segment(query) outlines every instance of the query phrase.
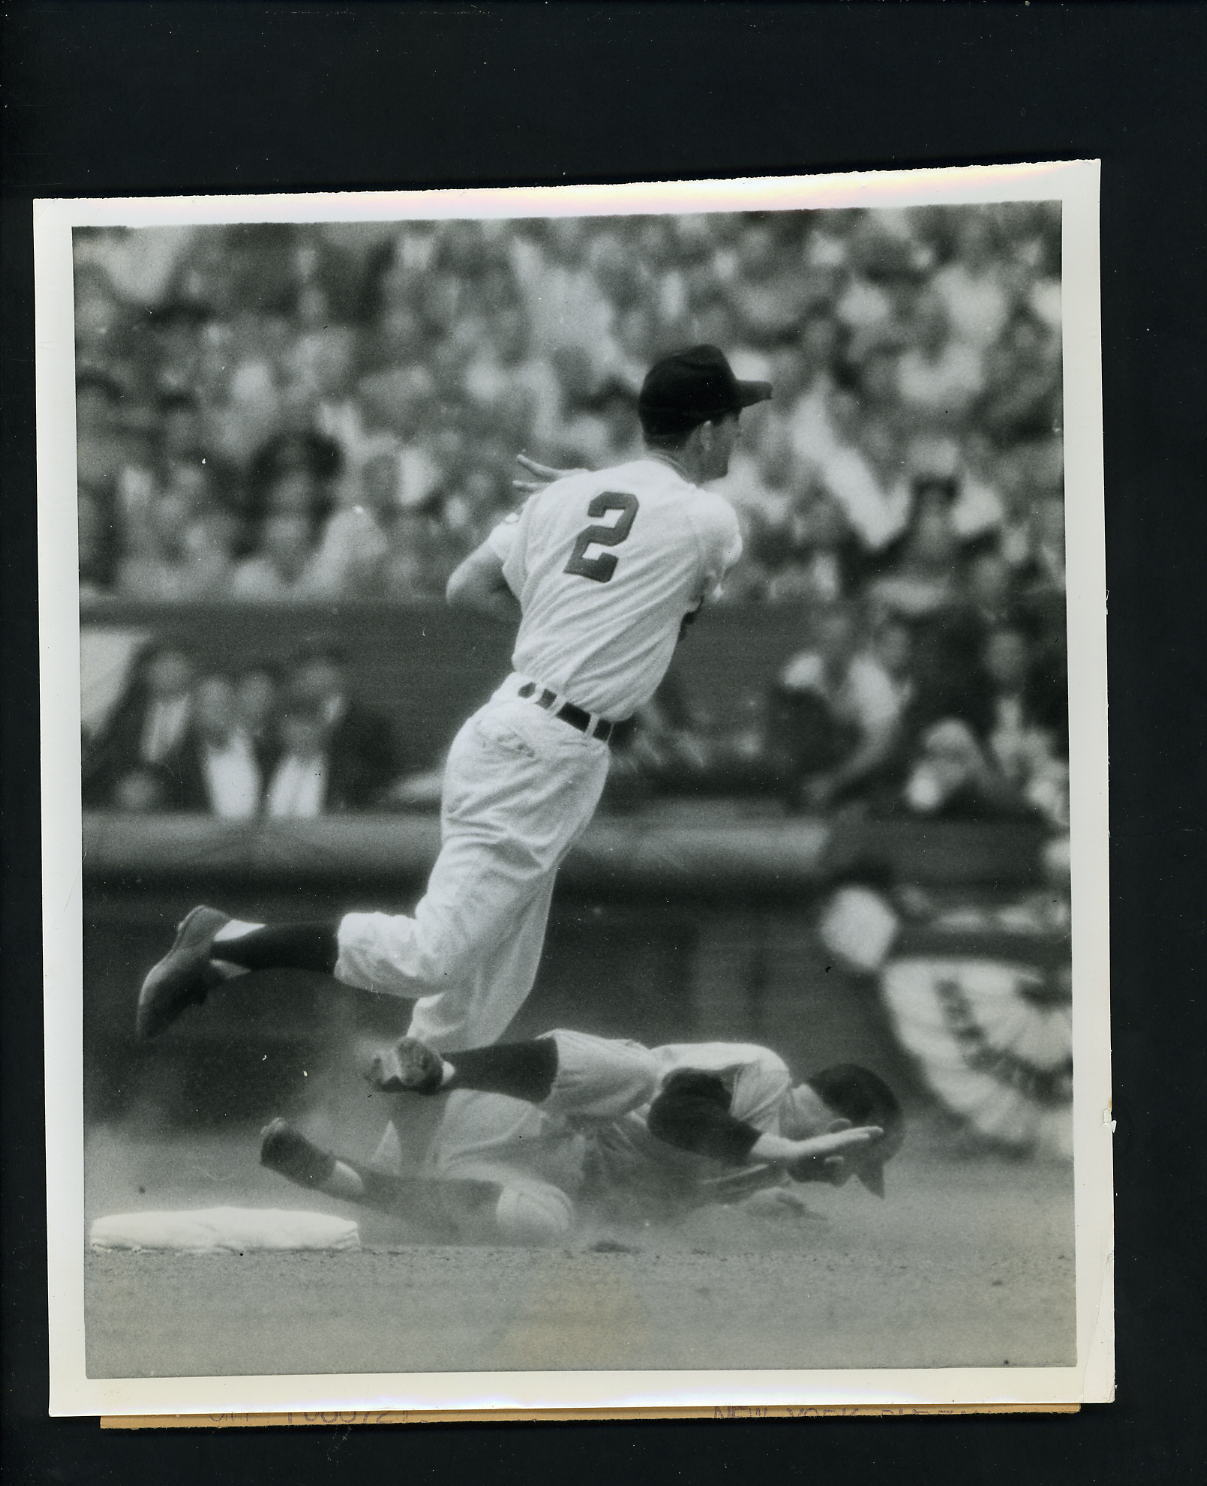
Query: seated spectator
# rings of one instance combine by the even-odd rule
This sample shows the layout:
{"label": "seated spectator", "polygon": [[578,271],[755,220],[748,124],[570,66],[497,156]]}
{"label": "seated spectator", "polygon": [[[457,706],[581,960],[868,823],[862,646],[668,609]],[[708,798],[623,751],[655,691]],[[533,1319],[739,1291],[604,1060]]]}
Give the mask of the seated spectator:
{"label": "seated spectator", "polygon": [[[799,375],[790,378],[787,395],[781,396],[779,382],[773,381],[776,393],[769,410],[774,417],[783,419],[788,426],[794,449],[799,457],[825,465],[852,429],[850,419],[858,414],[858,403],[851,396],[847,408],[839,409],[840,420],[836,421],[832,401],[836,388],[835,369],[845,361],[847,332],[827,306],[819,305],[812,308],[801,321],[796,347],[801,362]],[[773,376],[781,370],[781,358],[773,360]],[[845,428],[839,425],[843,411],[851,415]]]}
{"label": "seated spectator", "polygon": [[395,519],[400,513],[400,464],[396,451],[388,448],[369,457],[357,476],[347,475],[343,483],[343,499],[324,527],[314,559],[314,569],[320,585],[331,593],[358,594],[369,592],[390,549],[390,535]]}
{"label": "seated spectator", "polygon": [[861,638],[856,616],[849,607],[835,606],[817,617],[815,644],[791,658],[782,671],[774,692],[768,745],[788,774],[790,801],[820,811],[847,798],[873,780],[892,755],[906,701],[902,680],[891,677],[870,647]]}
{"label": "seated spectator", "polygon": [[361,810],[373,806],[398,774],[398,754],[391,723],[385,715],[349,695],[345,657],[336,647],[319,645],[302,652],[295,661],[290,683],[291,701],[317,713],[325,729],[325,741],[328,764],[325,788],[326,808],[334,810]]}
{"label": "seated spectator", "polygon": [[236,676],[234,682],[235,693],[234,697],[235,713],[240,728],[251,741],[259,756],[267,758],[275,745],[275,722],[281,687],[281,675],[279,667],[264,661],[255,661],[243,667]]}
{"label": "seated spectator", "polygon": [[783,521],[801,491],[809,486],[804,468],[796,458],[788,432],[782,425],[773,423],[764,429],[757,441],[735,452],[722,491],[740,513],[755,516],[772,525]]}
{"label": "seated spectator", "polygon": [[1012,318],[998,343],[988,354],[982,395],[977,404],[978,423],[999,446],[1043,439],[1059,428],[1061,403],[1061,362],[1059,337],[1027,310],[1019,310]]}
{"label": "seated spectator", "polygon": [[333,808],[334,802],[330,797],[331,764],[329,731],[318,708],[300,703],[292,703],[283,710],[279,718],[279,751],[268,779],[264,807],[267,818],[314,818]]}
{"label": "seated spectator", "polygon": [[905,801],[912,810],[924,812],[999,814],[1038,811],[1057,824],[1067,822],[1068,735],[1067,728],[1067,684],[1059,669],[1046,667],[1030,636],[1017,624],[1000,624],[986,635],[978,669],[948,698],[951,714],[922,733],[916,765],[905,788]]}
{"label": "seated spectator", "polygon": [[910,487],[902,471],[899,442],[890,426],[880,421],[862,425],[855,400],[846,390],[837,390],[829,403],[840,441],[823,466],[823,480],[828,491],[837,502],[866,553],[882,553],[906,530],[912,505]]}
{"label": "seated spectator", "polygon": [[403,602],[442,599],[448,578],[462,555],[461,549],[453,544],[442,525],[434,505],[430,508],[402,510],[396,514],[387,533],[387,545],[370,592]]}
{"label": "seated spectator", "polygon": [[283,404],[278,429],[260,447],[252,458],[249,471],[249,491],[251,499],[251,514],[272,509],[270,497],[281,476],[288,475],[304,477],[314,493],[315,508],[329,495],[330,486],[341,470],[342,454],[338,445],[314,426],[313,398],[303,389],[289,389]]}
{"label": "seated spectator", "polygon": [[736,243],[736,261],[732,295],[738,333],[747,344],[757,348],[768,348],[782,333],[784,324],[794,322],[804,306],[799,262],[788,260],[780,249],[773,221],[756,216],[745,221]]}
{"label": "seated spectator", "polygon": [[897,388],[904,415],[933,428],[948,428],[961,425],[966,419],[984,383],[982,356],[978,350],[953,336],[946,307],[937,294],[929,293],[922,296],[915,310],[910,336],[911,343],[901,356],[897,370]]}
{"label": "seated spectator", "polygon": [[197,397],[189,392],[178,391],[161,395],[158,406],[158,433],[152,456],[156,481],[162,487],[169,487],[179,480],[186,489],[197,489],[198,479],[205,488],[204,501],[207,505],[224,499],[232,493],[235,482],[233,471],[208,437],[203,412]]}
{"label": "seated spectator", "polygon": [[120,567],[117,586],[122,596],[143,602],[176,603],[227,597],[231,590],[234,569],[232,561],[236,524],[227,514],[214,509],[191,516],[179,498],[164,493],[148,511],[145,528]]}
{"label": "seated spectator", "polygon": [[934,290],[945,307],[954,337],[976,350],[983,353],[998,340],[1010,313],[1011,303],[995,241],[993,224],[986,212],[969,207],[960,218],[956,233],[955,257],[934,275]]}
{"label": "seated spectator", "polygon": [[116,531],[113,523],[106,521],[100,499],[84,488],[78,490],[78,545],[80,596],[81,604],[111,594],[114,586],[113,566],[116,546]]}
{"label": "seated spectator", "polygon": [[951,514],[956,533],[962,541],[985,537],[1000,530],[1005,518],[1005,512],[998,455],[990,441],[979,431],[971,430],[960,441],[957,460],[952,472],[958,483],[958,492]]}
{"label": "seated spectator", "polygon": [[561,398],[557,380],[547,358],[532,353],[527,321],[519,306],[508,306],[488,324],[485,342],[471,358],[465,372],[465,386],[474,399],[488,409],[520,391],[526,394],[531,406],[531,434],[534,440],[546,443],[555,435]]}
{"label": "seated spectator", "polygon": [[123,775],[115,786],[111,803],[115,809],[124,812],[142,814],[160,813],[171,809],[172,781],[161,765],[140,765]]}
{"label": "seated spectator", "polygon": [[122,780],[131,774],[159,766],[178,749],[187,734],[193,711],[194,652],[190,646],[169,639],[149,645],[134,661],[129,681],[102,726],[85,748],[83,758],[83,798],[85,806],[102,807],[115,804]]}
{"label": "seated spectator", "polygon": [[951,516],[955,491],[950,481],[918,482],[915,495],[915,513],[911,524],[901,542],[895,559],[885,574],[871,585],[869,595],[874,603],[907,617],[920,617],[932,614],[954,602],[958,594],[957,585],[959,546]]}
{"label": "seated spectator", "polygon": [[111,501],[118,482],[131,457],[131,441],[122,418],[123,389],[117,378],[104,371],[85,368],[78,373],[76,381],[76,458],[78,483],[96,498]]}
{"label": "seated spectator", "polygon": [[822,486],[814,483],[800,488],[782,522],[767,525],[751,537],[751,552],[767,569],[766,597],[771,601],[811,601],[824,605],[845,598],[851,591],[860,568],[859,545],[839,505]]}
{"label": "seated spectator", "polygon": [[162,767],[170,781],[167,804],[174,809],[211,814],[221,819],[242,820],[253,818],[260,809],[263,788],[264,760],[258,756],[253,741],[241,724],[234,686],[228,676],[216,673],[202,677],[195,687],[193,715],[188,733],[175,750],[162,761]]}
{"label": "seated spectator", "polygon": [[1065,508],[1063,494],[1055,493],[1042,496],[1033,503],[1026,526],[1026,556],[1020,567],[1018,576],[1022,584],[1031,591],[1059,593],[1065,590]]}
{"label": "seated spectator", "polygon": [[305,514],[282,513],[269,515],[261,525],[258,554],[247,558],[236,567],[231,584],[231,595],[246,602],[280,602],[312,600],[332,593],[332,579],[323,570],[318,561],[318,549],[313,522]]}

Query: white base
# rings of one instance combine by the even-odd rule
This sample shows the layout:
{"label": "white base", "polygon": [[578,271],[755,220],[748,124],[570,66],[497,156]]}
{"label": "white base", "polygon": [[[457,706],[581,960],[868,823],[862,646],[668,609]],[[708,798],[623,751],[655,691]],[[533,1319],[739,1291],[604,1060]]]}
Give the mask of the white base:
{"label": "white base", "polygon": [[89,1241],[94,1250],[154,1250],[199,1253],[318,1250],[359,1250],[359,1225],[348,1219],[311,1212],[255,1208],[220,1207],[177,1211],[115,1214],[96,1219],[91,1226]]}

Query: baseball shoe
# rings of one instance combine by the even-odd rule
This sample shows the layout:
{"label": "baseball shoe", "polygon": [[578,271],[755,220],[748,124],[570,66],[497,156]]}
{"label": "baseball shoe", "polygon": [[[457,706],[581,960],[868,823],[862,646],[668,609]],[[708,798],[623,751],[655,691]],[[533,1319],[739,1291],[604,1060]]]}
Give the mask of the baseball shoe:
{"label": "baseball shoe", "polygon": [[298,1185],[309,1187],[322,1187],[329,1179],[335,1166],[335,1157],[312,1142],[299,1130],[280,1117],[274,1119],[261,1131],[260,1163]]}
{"label": "baseball shoe", "polygon": [[203,1002],[209,990],[222,983],[225,977],[211,962],[215,934],[231,920],[224,912],[207,906],[197,906],[181,920],[173,946],[145,977],[140,990],[136,1014],[136,1035],[146,1040],[159,1035],[189,1006]]}
{"label": "baseball shoe", "polygon": [[416,1038],[404,1036],[388,1049],[375,1055],[371,1063],[368,1076],[370,1083],[382,1092],[393,1093],[405,1092],[421,1094],[433,1094],[439,1092],[443,1081],[444,1063],[440,1054]]}

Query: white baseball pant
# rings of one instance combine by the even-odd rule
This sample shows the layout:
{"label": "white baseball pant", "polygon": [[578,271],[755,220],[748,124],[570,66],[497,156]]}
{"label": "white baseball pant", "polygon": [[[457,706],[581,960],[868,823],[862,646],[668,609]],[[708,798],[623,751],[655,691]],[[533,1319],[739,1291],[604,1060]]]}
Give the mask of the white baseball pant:
{"label": "white baseball pant", "polygon": [[351,985],[416,1000],[409,1032],[440,1050],[449,1052],[497,1041],[530,993],[539,965],[557,868],[594,814],[607,777],[609,747],[515,695],[522,678],[513,677],[459,731],[448,754],[442,800],[442,845],[425,893],[412,916],[375,913],[347,913],[339,923],[336,977]]}
{"label": "white baseball pant", "polygon": [[458,1092],[448,1096],[446,1112],[429,1150],[428,1171],[437,1178],[486,1180],[501,1187],[499,1200],[473,1237],[536,1244],[562,1242],[576,1220],[576,1201],[583,1183],[588,1149],[595,1132],[649,1103],[657,1090],[662,1070],[649,1050],[634,1042],[602,1038],[574,1031],[558,1030],[550,1033],[558,1048],[558,1069],[551,1090],[538,1107],[498,1094]]}

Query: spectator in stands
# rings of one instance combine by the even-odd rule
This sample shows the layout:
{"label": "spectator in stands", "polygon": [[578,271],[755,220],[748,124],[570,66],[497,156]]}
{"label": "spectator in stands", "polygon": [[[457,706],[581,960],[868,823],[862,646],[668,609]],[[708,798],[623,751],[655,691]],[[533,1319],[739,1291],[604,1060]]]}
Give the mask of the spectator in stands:
{"label": "spectator in stands", "polygon": [[803,309],[802,283],[798,264],[781,251],[772,220],[756,214],[744,221],[736,243],[736,263],[732,286],[732,297],[738,335],[746,344],[758,348],[768,348],[782,335],[784,326],[798,319]]}
{"label": "spectator in stands", "polygon": [[547,445],[555,433],[561,402],[560,387],[547,358],[533,354],[526,316],[518,305],[509,305],[489,323],[484,341],[471,356],[465,372],[465,386],[471,396],[488,410],[499,407],[518,392],[524,393],[530,405],[529,419],[531,438]]}
{"label": "spectator in stands", "polygon": [[460,557],[459,549],[451,543],[433,504],[426,507],[401,510],[394,516],[387,534],[387,547],[370,593],[405,602],[442,599],[447,580]]}
{"label": "spectator in stands", "polygon": [[258,756],[253,741],[241,723],[234,684],[226,674],[210,673],[196,683],[190,728],[180,744],[161,763],[170,781],[168,799],[170,807],[186,811],[211,814],[222,819],[247,820],[259,813],[263,789],[264,760]]}
{"label": "spectator in stands", "polygon": [[203,413],[197,398],[192,392],[177,391],[163,394],[158,402],[158,434],[154,454],[155,477],[159,486],[169,488],[179,481],[185,488],[196,489],[199,481],[205,488],[207,501],[218,501],[228,496],[234,483],[233,475],[224,459],[208,439]]}
{"label": "spectator in stands", "polygon": [[388,447],[367,459],[359,471],[346,473],[341,503],[324,526],[314,560],[314,570],[318,584],[329,593],[367,594],[372,591],[391,546],[391,534],[395,520],[401,513],[399,494],[401,469],[396,451]]}
{"label": "spectator in stands", "polygon": [[987,356],[983,395],[977,406],[978,423],[1000,446],[1043,439],[1059,428],[1060,413],[1061,375],[1059,339],[1035,316],[1023,308],[1012,317],[999,342]]}
{"label": "spectator in stands", "polygon": [[192,513],[182,498],[167,491],[148,510],[138,538],[134,541],[117,577],[120,595],[143,602],[171,603],[222,598],[231,593],[236,522],[227,513],[211,508]]}
{"label": "spectator in stands", "polygon": [[1065,510],[1063,494],[1053,493],[1041,496],[1033,503],[1026,526],[1026,556],[1019,570],[1020,581],[1032,592],[1063,593],[1065,586]]}
{"label": "spectator in stands", "polygon": [[184,740],[193,711],[192,687],[195,673],[195,658],[191,646],[169,639],[149,645],[135,657],[127,684],[100,729],[85,749],[83,763],[84,804],[100,807],[113,803],[116,787],[126,774],[148,766],[160,765]]}
{"label": "spectator in stands", "polygon": [[911,489],[902,467],[900,442],[893,429],[884,420],[863,421],[855,394],[844,388],[836,388],[830,399],[830,413],[838,440],[835,451],[823,466],[823,481],[867,554],[883,553],[906,529],[911,511]]}
{"label": "spectator in stands", "polygon": [[350,695],[345,656],[336,646],[318,645],[307,648],[296,658],[290,680],[291,701],[318,714],[325,730],[327,809],[364,810],[375,804],[398,774],[398,756],[392,726],[388,717]]}
{"label": "spectator in stands", "polygon": [[341,468],[342,456],[338,445],[314,426],[314,412],[311,399],[301,389],[293,389],[283,402],[279,428],[261,446],[252,458],[249,471],[249,489],[253,514],[273,508],[272,499],[284,477],[307,482],[313,494],[312,512],[319,515],[325,501],[329,501],[331,487]]}
{"label": "spectator in stands", "polygon": [[102,512],[107,520],[112,507],[118,480],[129,459],[130,444],[121,419],[123,392],[116,378],[103,371],[85,369],[76,378],[77,476],[79,485],[102,504]]}
{"label": "spectator in stands", "polygon": [[114,787],[113,796],[110,802],[115,809],[125,812],[141,814],[158,813],[172,809],[172,780],[161,765],[140,765],[122,775]]}
{"label": "spectator in stands", "polygon": [[814,644],[790,659],[780,674],[773,700],[770,746],[787,772],[790,802],[818,811],[847,799],[870,783],[891,759],[906,701],[899,681],[890,676],[860,633],[857,616],[849,606],[835,606],[818,616]]}
{"label": "spectator in stands", "polygon": [[116,548],[116,531],[112,522],[106,522],[101,501],[90,490],[80,487],[77,497],[80,597],[83,603],[105,596],[113,591]]}
{"label": "spectator in stands", "polygon": [[925,813],[1013,814],[1038,810],[1056,823],[1067,818],[1068,749],[1066,683],[1061,667],[1046,665],[1033,641],[1021,624],[1001,623],[986,634],[978,668],[951,699],[951,714],[922,734],[916,765],[906,786],[905,799],[910,808]]}
{"label": "spectator in stands", "polygon": [[[794,449],[798,457],[825,465],[841,443],[842,436],[834,420],[831,401],[836,389],[836,370],[846,362],[846,331],[830,308],[818,305],[811,308],[801,321],[796,347],[801,362],[799,376],[790,376],[787,396],[779,396],[780,383],[775,381],[777,396],[769,411],[788,425]],[[783,369],[777,357],[775,364],[777,377]]]}
{"label": "spectator in stands", "polygon": [[330,581],[317,562],[318,548],[314,523],[308,515],[286,511],[270,515],[261,523],[259,554],[245,559],[236,567],[231,584],[231,595],[246,602],[284,602],[313,600],[331,593]]}
{"label": "spectator in stands", "polygon": [[285,707],[279,716],[279,751],[270,773],[265,794],[265,814],[270,818],[314,818],[337,806],[330,789],[332,772],[329,731],[319,708],[294,701]]}
{"label": "spectator in stands", "polygon": [[767,572],[765,595],[770,602],[805,601],[826,605],[845,598],[854,587],[860,566],[859,545],[840,507],[818,481],[805,474],[782,521],[765,525],[751,534],[751,553]]}
{"label": "spectator in stands", "polygon": [[934,291],[922,295],[915,308],[909,346],[902,354],[897,369],[897,390],[904,416],[933,429],[959,428],[965,421],[985,381],[981,351],[953,336],[946,304]]}
{"label": "spectator in stands", "polygon": [[887,572],[870,585],[870,596],[874,603],[907,617],[920,617],[932,614],[954,602],[958,595],[959,545],[951,515],[955,494],[954,482],[943,480],[920,481],[915,485],[913,519]]}
{"label": "spectator in stands", "polygon": [[962,435],[951,473],[958,483],[958,494],[951,513],[954,527],[961,541],[983,538],[1000,532],[1005,516],[998,454],[990,441],[978,429],[970,429]]}
{"label": "spectator in stands", "polygon": [[594,443],[594,452],[601,468],[620,463],[638,456],[642,448],[641,436],[636,397],[628,385],[616,377],[607,377],[591,399],[590,409],[595,418],[597,431]]}
{"label": "spectator in stands", "polygon": [[[736,478],[731,491],[740,504],[775,507],[767,533],[750,528],[747,560],[727,593],[779,601],[861,591],[895,562],[933,567],[949,534],[910,488],[917,479],[957,481],[950,519],[957,544],[1000,542],[1020,595],[1058,598],[1063,570],[1060,447],[1059,212],[1041,202],[990,207],[471,223],[271,225],[199,229],[147,257],[144,233],[77,236],[82,596],[120,591],[154,601],[223,594],[231,555],[249,558],[238,583],[266,596],[375,592],[399,598],[438,591],[442,563],[488,520],[514,452],[535,438],[534,455],[552,463],[600,465],[625,458],[635,437],[627,383],[667,338],[720,343],[745,376],[772,376],[778,393],[751,437],[747,497]],[[314,564],[297,521],[263,524],[264,516],[309,516],[321,541]],[[799,464],[786,489],[775,468],[786,435]],[[791,509],[795,536],[774,547],[780,505]],[[805,534],[816,525],[847,528],[840,542]],[[132,319],[125,295],[149,307],[145,330]],[[213,513],[227,509],[245,524],[236,533]],[[394,525],[393,506],[425,512]]]}
{"label": "spectator in stands", "polygon": [[238,726],[249,739],[262,761],[270,757],[275,746],[275,723],[281,689],[281,675],[279,667],[267,661],[253,661],[242,668],[234,678],[234,706]]}
{"label": "spectator in stands", "polygon": [[993,224],[987,211],[970,207],[960,218],[957,228],[954,259],[936,273],[933,280],[935,292],[944,305],[954,337],[979,352],[985,352],[997,342],[1006,324],[1012,305],[1002,270]]}

